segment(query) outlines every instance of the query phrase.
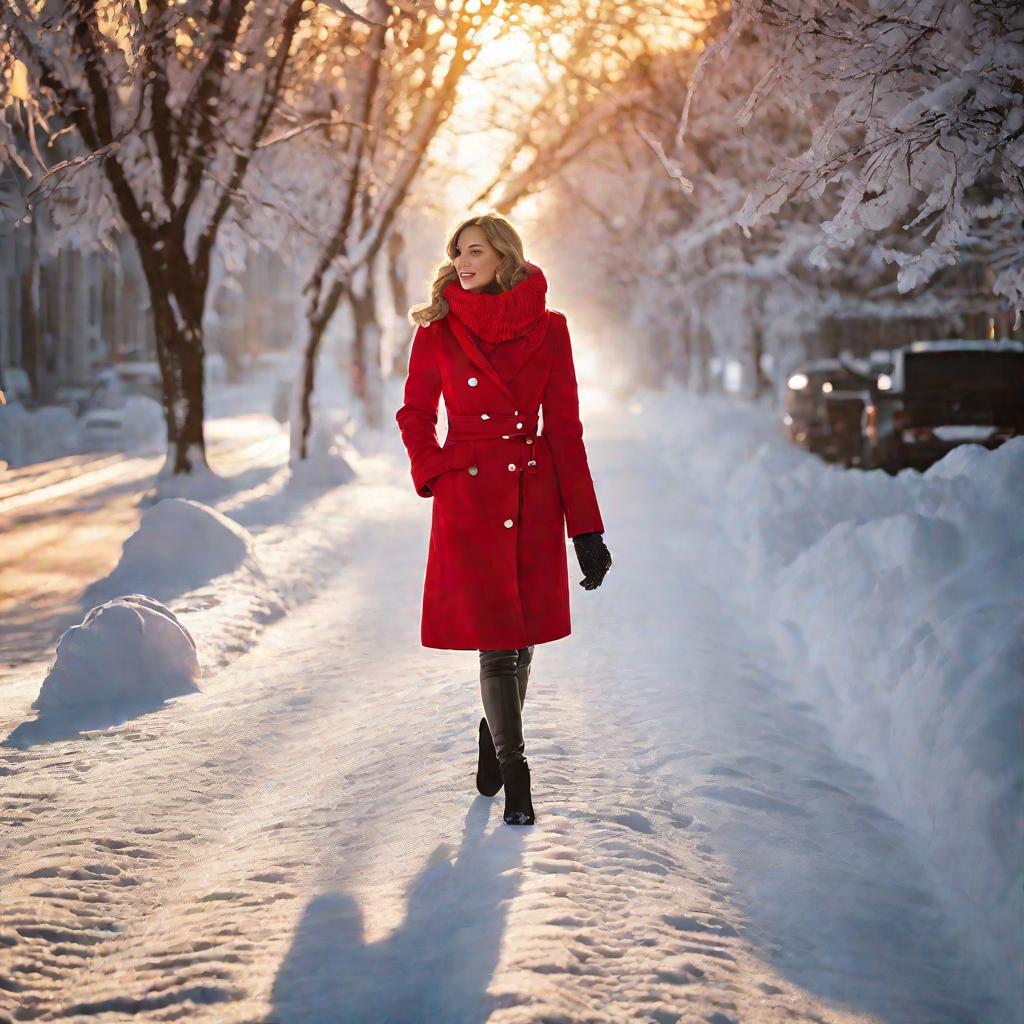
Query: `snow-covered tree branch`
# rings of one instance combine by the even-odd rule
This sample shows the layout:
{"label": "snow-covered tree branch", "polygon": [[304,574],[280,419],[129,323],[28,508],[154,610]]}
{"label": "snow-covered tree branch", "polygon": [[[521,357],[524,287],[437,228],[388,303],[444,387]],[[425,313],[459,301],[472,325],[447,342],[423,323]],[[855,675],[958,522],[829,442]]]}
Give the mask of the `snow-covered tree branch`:
{"label": "snow-covered tree branch", "polygon": [[[236,211],[251,161],[271,129],[293,59],[296,39],[308,11],[301,0],[286,0],[254,7],[244,1],[171,3],[155,0],[142,8],[132,3],[32,3],[15,0],[0,13],[0,46],[10,87],[3,98],[6,117],[0,119],[0,162],[12,160],[16,125],[32,139],[35,165],[18,164],[33,184],[32,199],[58,203],[58,227],[102,245],[115,233],[127,231],[137,247],[149,288],[164,389],[168,450],[165,472],[188,473],[205,466],[202,319],[213,249],[224,222]],[[73,131],[80,154],[53,167],[45,139]]]}

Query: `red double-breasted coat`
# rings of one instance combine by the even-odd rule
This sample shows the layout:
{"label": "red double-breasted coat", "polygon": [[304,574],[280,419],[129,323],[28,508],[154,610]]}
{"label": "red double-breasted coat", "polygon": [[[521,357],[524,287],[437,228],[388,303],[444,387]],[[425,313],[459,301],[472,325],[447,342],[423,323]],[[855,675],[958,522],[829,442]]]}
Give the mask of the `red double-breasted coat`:
{"label": "red double-breasted coat", "polygon": [[[571,344],[565,315],[545,306],[546,281],[540,268],[528,263],[529,277],[498,294],[468,292],[455,280],[445,287],[450,313],[414,332],[402,407],[395,414],[410,460],[412,481],[419,496],[434,498],[422,601],[421,640],[424,647],[448,649],[509,649],[556,640],[571,633],[566,537],[604,529],[585,450]],[[437,437],[438,400],[443,393],[450,428],[442,446]]]}

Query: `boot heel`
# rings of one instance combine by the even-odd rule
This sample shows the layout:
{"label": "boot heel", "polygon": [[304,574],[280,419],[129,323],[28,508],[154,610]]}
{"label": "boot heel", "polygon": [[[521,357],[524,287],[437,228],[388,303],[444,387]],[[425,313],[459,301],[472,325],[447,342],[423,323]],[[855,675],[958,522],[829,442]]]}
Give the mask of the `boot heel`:
{"label": "boot heel", "polygon": [[511,825],[526,825],[535,823],[535,818],[530,789],[531,785],[529,765],[525,759],[500,767],[501,774],[505,789],[505,802],[503,817],[505,823]]}

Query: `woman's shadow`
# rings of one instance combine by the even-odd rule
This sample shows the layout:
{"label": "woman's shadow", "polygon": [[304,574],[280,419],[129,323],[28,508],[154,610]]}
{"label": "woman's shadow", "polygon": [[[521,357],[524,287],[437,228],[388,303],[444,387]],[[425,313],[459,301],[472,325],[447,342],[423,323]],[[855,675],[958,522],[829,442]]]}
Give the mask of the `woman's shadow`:
{"label": "woman's shadow", "polygon": [[406,916],[401,926],[380,942],[369,944],[364,939],[363,915],[355,898],[341,891],[326,891],[310,901],[298,923],[292,944],[280,967],[271,992],[272,1009],[265,1024],[413,1024],[442,1021],[452,1024],[484,1021],[499,1002],[486,991],[498,960],[508,907],[519,886],[519,874],[512,870],[520,862],[525,829],[500,825],[489,834],[485,833],[492,802],[480,796],[469,808],[463,842],[455,861],[449,860],[453,847],[439,843],[408,891]]}

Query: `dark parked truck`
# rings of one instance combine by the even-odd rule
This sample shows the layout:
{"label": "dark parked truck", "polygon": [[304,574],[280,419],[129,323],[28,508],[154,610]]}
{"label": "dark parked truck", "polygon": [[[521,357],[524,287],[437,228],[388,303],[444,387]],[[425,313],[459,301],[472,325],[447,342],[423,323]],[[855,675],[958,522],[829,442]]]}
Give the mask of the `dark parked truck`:
{"label": "dark parked truck", "polygon": [[859,462],[862,454],[861,426],[863,409],[869,400],[876,375],[870,374],[867,363],[862,367],[853,365],[849,362],[831,358],[811,361],[795,369],[789,376],[785,393],[783,422],[791,441],[829,461],[841,462],[849,466]]}
{"label": "dark parked truck", "polygon": [[904,467],[925,468],[962,443],[980,443],[992,449],[1013,436],[1024,434],[1024,344],[1013,341],[955,340],[916,342],[894,352],[892,372],[880,374],[863,417],[863,468],[881,468],[893,473]]}
{"label": "dark parked truck", "polygon": [[865,408],[872,403],[879,377],[891,375],[892,369],[892,354],[887,350],[877,350],[865,357],[840,356],[840,361],[847,373],[835,380],[830,388],[823,392],[824,405],[830,440],[825,457],[831,461],[840,462],[847,467],[860,466],[863,456],[863,416]]}

